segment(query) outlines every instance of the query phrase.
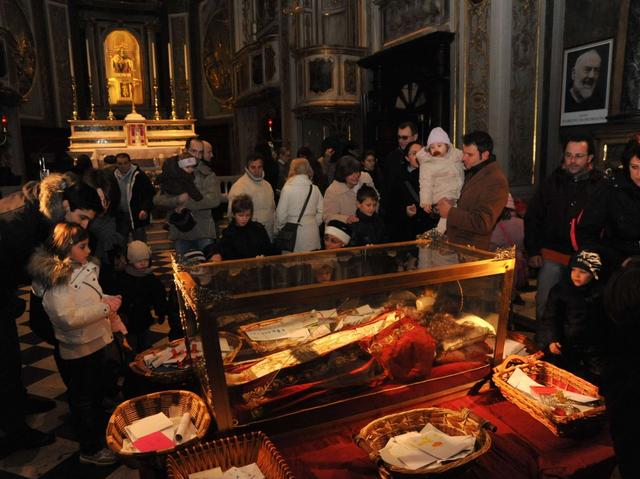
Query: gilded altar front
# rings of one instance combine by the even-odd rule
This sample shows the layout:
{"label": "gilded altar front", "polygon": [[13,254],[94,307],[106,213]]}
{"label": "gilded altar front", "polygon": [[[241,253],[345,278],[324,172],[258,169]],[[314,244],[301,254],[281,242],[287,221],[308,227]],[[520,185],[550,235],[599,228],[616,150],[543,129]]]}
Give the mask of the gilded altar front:
{"label": "gilded altar front", "polygon": [[168,158],[181,152],[188,138],[196,137],[195,126],[195,120],[150,120],[137,118],[133,120],[69,120],[71,131],[69,153],[74,157],[84,154],[89,155],[97,167],[106,155],[115,155],[122,152],[129,153],[132,159],[156,159],[161,163],[163,158]]}

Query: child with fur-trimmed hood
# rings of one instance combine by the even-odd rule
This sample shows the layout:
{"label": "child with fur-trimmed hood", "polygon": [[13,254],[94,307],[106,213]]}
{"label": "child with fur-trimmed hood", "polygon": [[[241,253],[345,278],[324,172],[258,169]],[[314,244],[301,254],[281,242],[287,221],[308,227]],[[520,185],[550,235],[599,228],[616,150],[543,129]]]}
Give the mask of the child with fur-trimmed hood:
{"label": "child with fur-trimmed hood", "polygon": [[[460,196],[461,189],[464,182],[464,165],[462,161],[462,151],[453,146],[447,133],[440,126],[431,130],[427,142],[427,147],[419,151],[416,155],[419,165],[420,205],[427,214],[438,215],[436,204],[442,198],[457,200]],[[446,230],[446,219],[440,218],[436,229],[443,234]]]}
{"label": "child with fur-trimmed hood", "polygon": [[104,377],[107,371],[108,348],[113,344],[113,333],[126,334],[126,330],[117,313],[121,303],[121,297],[105,295],[98,282],[99,266],[90,256],[87,231],[79,225],[70,223],[59,223],[55,227],[46,247],[37,248],[29,263],[29,271],[33,278],[33,287],[43,298],[43,306],[51,321],[58,344],[62,367],[67,378],[69,407],[80,443],[80,462],[104,465],[114,464],[116,459],[112,452],[103,446],[104,426],[99,420],[104,390]]}

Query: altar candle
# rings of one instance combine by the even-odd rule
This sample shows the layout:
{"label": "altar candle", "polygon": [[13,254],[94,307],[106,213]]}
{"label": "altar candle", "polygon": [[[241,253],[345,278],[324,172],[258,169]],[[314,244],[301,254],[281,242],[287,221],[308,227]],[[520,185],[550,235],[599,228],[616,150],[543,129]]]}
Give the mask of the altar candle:
{"label": "altar candle", "polygon": [[169,79],[172,80],[173,80],[173,75],[172,71],[173,67],[172,60],[172,54],[171,45],[169,41],[168,46],[168,54],[169,74]]}
{"label": "altar candle", "polygon": [[184,62],[185,76],[185,80],[188,81],[189,81],[189,72],[187,51],[187,47],[186,44],[183,44],[184,56]]}
{"label": "altar candle", "polygon": [[90,55],[89,44],[88,39],[85,39],[85,43],[87,56],[87,61],[88,77],[90,83],[92,79],[91,68],[91,64]]}
{"label": "altar candle", "polygon": [[73,58],[73,54],[72,49],[71,40],[69,37],[68,42],[68,53],[69,57],[70,73],[72,78],[75,77],[74,65]]}
{"label": "altar candle", "polygon": [[155,81],[157,77],[156,62],[155,58],[156,56],[155,48],[155,44],[156,43],[152,42],[152,58],[151,56],[152,64],[152,68],[153,80]]}

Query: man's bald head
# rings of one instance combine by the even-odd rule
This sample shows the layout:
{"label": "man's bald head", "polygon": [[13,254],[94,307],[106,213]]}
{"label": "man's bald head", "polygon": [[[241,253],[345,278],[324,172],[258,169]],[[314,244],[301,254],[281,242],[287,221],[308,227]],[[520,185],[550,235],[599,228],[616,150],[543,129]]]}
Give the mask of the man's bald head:
{"label": "man's bald head", "polygon": [[210,142],[203,140],[202,142],[204,146],[204,150],[203,157],[204,161],[208,162],[208,163],[212,162],[213,156],[213,152],[212,145]]}
{"label": "man's bald head", "polygon": [[600,73],[602,60],[600,55],[594,48],[582,54],[578,57],[572,70],[571,77],[573,82],[570,91],[576,103],[581,103],[591,98],[594,93]]}

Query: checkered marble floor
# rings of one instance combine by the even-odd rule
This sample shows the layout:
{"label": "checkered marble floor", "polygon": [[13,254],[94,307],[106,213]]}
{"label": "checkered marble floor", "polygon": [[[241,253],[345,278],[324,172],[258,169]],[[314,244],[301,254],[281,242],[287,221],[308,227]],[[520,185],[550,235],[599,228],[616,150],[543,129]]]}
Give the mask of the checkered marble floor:
{"label": "checkered marble floor", "polygon": [[[23,384],[31,394],[55,400],[57,406],[47,413],[28,416],[27,421],[30,426],[43,431],[55,433],[56,440],[53,444],[39,449],[21,450],[0,459],[0,479],[76,479],[131,479],[140,477],[138,471],[123,465],[104,467],[81,464],[79,460],[79,446],[70,424],[69,412],[66,400],[66,389],[57,370],[52,353],[53,347],[39,339],[31,330],[27,324],[28,309],[17,321],[23,366],[22,371]],[[155,272],[166,285],[172,280],[170,261],[171,250],[153,253],[152,264]],[[163,325],[153,325],[151,329],[154,343],[158,343],[167,338],[168,326],[166,321]],[[28,288],[24,288],[22,297],[28,300]]]}

